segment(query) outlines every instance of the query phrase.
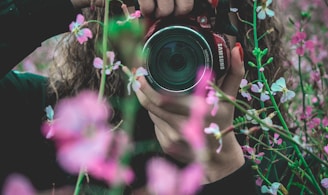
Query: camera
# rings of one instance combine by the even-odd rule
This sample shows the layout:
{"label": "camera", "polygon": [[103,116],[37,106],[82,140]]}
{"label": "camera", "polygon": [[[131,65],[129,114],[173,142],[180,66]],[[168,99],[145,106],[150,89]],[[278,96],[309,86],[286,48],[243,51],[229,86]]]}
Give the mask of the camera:
{"label": "camera", "polygon": [[[156,90],[162,92],[166,92],[170,94],[186,94],[191,93],[196,86],[203,78],[205,71],[211,71],[217,79],[224,75],[229,67],[229,59],[230,51],[228,42],[225,35],[214,32],[211,27],[210,15],[206,14],[189,15],[182,17],[168,17],[155,21],[147,27],[143,48],[144,60],[144,64],[148,72],[146,78],[149,84]],[[204,71],[199,74],[200,70]]]}

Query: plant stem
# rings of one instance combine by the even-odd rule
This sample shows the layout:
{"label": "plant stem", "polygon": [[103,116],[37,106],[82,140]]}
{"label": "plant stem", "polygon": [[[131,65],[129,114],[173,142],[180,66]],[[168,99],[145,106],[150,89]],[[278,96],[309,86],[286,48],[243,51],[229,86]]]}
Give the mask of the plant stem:
{"label": "plant stem", "polygon": [[[306,171],[308,172],[311,177],[311,182],[317,190],[319,192],[322,194],[324,194],[323,193],[311,170],[308,165],[303,156],[297,144],[292,144],[293,147],[296,152],[297,155],[301,161],[304,166]],[[283,128],[286,130],[287,134],[291,137],[292,134],[291,134],[287,125],[283,117],[275,100],[272,94],[269,89],[270,98],[275,109],[276,109],[277,113],[277,115],[282,124]],[[264,83],[267,88],[269,88],[269,86],[266,80],[265,81]],[[262,77],[264,77],[264,74],[262,74]]]}
{"label": "plant stem", "polygon": [[[103,54],[102,52],[103,64],[107,63],[107,52],[108,44],[107,46],[108,37],[109,11],[109,6],[110,0],[105,0],[105,11],[104,22],[103,35],[102,50]],[[99,91],[98,98],[101,99],[103,98],[105,87],[106,77],[105,70],[105,66],[103,66],[101,74],[101,79]]]}
{"label": "plant stem", "polygon": [[[261,81],[264,83],[267,90],[269,92],[270,98],[274,107],[277,112],[278,117],[281,122],[283,127],[287,132],[288,133],[290,137],[291,135],[289,129],[283,117],[275,100],[270,90],[269,84],[268,83],[263,72],[260,71],[260,68],[262,68],[261,62],[262,60],[262,54],[258,51],[260,51],[260,48],[258,48],[258,44],[257,25],[257,11],[256,13],[257,5],[257,0],[254,1],[253,12],[253,23],[254,31],[253,29],[254,44],[254,48],[257,66],[259,79]],[[313,174],[303,156],[298,146],[294,144],[292,144],[295,150],[297,155],[301,161],[304,166],[306,171],[307,171],[311,178],[311,182],[317,190],[319,192],[323,195],[323,193],[320,187]],[[264,103],[261,100],[260,104],[262,109],[264,107]]]}
{"label": "plant stem", "polygon": [[80,187],[82,184],[83,178],[84,180],[85,172],[81,170],[79,173],[77,181],[75,186],[74,195],[78,195],[80,191],[81,188]]}
{"label": "plant stem", "polygon": [[[302,93],[302,113],[305,113],[306,108],[306,104],[305,99],[306,99],[306,95],[303,82],[303,78],[301,66],[302,58],[299,54],[298,59],[298,69],[300,70],[298,70],[300,81],[300,85]],[[303,124],[305,135],[308,135],[306,134],[307,128],[307,126],[306,119],[303,119]]]}

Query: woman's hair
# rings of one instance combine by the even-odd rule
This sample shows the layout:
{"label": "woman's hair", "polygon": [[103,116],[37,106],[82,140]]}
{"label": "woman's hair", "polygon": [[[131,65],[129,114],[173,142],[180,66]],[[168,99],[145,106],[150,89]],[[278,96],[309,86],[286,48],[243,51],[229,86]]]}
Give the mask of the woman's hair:
{"label": "woman's hair", "polygon": [[[270,67],[265,67],[264,73],[267,79],[271,82],[283,75],[284,71],[282,70],[283,64],[287,59],[285,45],[283,42],[283,38],[285,31],[284,24],[281,22],[282,18],[281,13],[276,10],[279,10],[277,2],[273,1],[269,8],[276,11],[274,17],[267,17],[263,20],[258,20],[257,25],[257,32],[258,36],[267,34],[260,39],[258,45],[261,50],[268,48],[268,55],[264,57],[262,63],[266,62],[270,56],[275,58],[272,63],[268,65]],[[242,21],[238,19],[238,26],[239,34],[243,37],[242,42],[244,48],[245,54],[245,62],[249,61],[256,62],[254,55],[252,53],[254,48],[253,41],[253,31],[252,26],[246,24]],[[247,21],[252,22],[253,18],[253,1],[251,0],[237,1],[239,0],[233,0],[233,4],[238,10],[238,14],[241,19]],[[245,67],[248,72],[247,77],[250,80],[258,80],[257,69],[251,67],[246,64]],[[261,4],[257,5],[261,7]]]}
{"label": "woman's hair", "polygon": [[[265,35],[258,41],[258,46],[261,50],[268,49],[267,55],[263,57],[262,65],[269,59],[267,58],[273,57],[273,61],[269,64],[264,67],[264,74],[270,86],[275,81],[280,77],[288,76],[284,67],[284,63],[285,63],[287,59],[286,46],[283,42],[283,37],[285,34],[285,30],[284,26],[282,22],[282,16],[279,10],[278,5],[276,1],[272,1],[272,3],[269,8],[275,11],[275,15],[272,17],[267,17],[263,20],[257,20],[257,32],[258,36]],[[257,68],[252,67],[248,65],[249,61],[256,63],[256,59],[253,53],[254,46],[253,41],[254,40],[253,35],[254,30],[251,26],[244,23],[243,20],[245,21],[252,22],[253,18],[253,0],[232,0],[232,6],[238,9],[239,20],[238,21],[237,26],[239,33],[239,35],[243,38],[240,40],[244,50],[245,56],[244,60],[245,62],[245,68],[246,72],[245,77],[248,81],[255,81],[259,80],[258,72]],[[250,103],[254,109],[259,109],[261,106],[258,100],[254,100]],[[282,114],[286,115],[285,109],[281,107]],[[266,106],[270,106],[271,101],[266,101]],[[277,102],[279,102],[279,95],[275,96]],[[239,93],[239,98],[243,98],[240,95]],[[260,1],[258,6],[261,6]]]}
{"label": "woman's hair", "polygon": [[[84,26],[92,31],[93,38],[82,44],[80,44],[73,33],[66,33],[62,34],[58,43],[56,46],[53,63],[49,68],[49,93],[50,97],[55,97],[57,101],[62,97],[75,95],[80,91],[84,89],[89,89],[97,91],[99,89],[101,77],[101,69],[96,69],[93,65],[93,61],[95,57],[101,57],[102,55],[99,49],[102,37],[103,28],[98,22],[91,22]],[[106,77],[105,92],[104,96],[109,97],[122,94],[123,87],[122,82],[122,75],[117,71],[113,71],[110,75]],[[82,9],[82,13],[86,21],[93,20],[103,21],[104,17],[104,9],[96,7],[94,11],[89,8]],[[112,9],[110,13],[112,15],[122,14],[120,9]]]}
{"label": "woman's hair", "polygon": [[[87,27],[91,29],[94,37],[81,45],[72,33],[63,34],[62,38],[59,42],[54,60],[54,65],[50,67],[49,80],[50,78],[50,94],[56,94],[57,99],[66,96],[74,95],[83,89],[90,89],[97,90],[99,87],[101,74],[99,70],[93,67],[93,58],[102,56],[98,50],[98,43],[101,43],[102,33],[102,27],[97,23],[89,23]],[[257,31],[259,35],[270,32],[259,41],[259,46],[261,49],[268,48],[268,56],[265,56],[263,60],[265,61],[270,57],[274,57],[273,62],[264,69],[264,73],[269,83],[282,76],[284,72],[282,64],[286,58],[282,37],[284,33],[283,25],[280,21],[279,12],[275,12],[275,16],[258,22]],[[250,60],[256,62],[252,53],[253,49],[252,41],[253,37],[252,34],[253,28],[239,20],[237,27],[241,38],[241,42],[244,48],[245,58],[246,77],[249,81],[258,80],[257,69],[249,67],[246,62]],[[124,88],[122,80],[122,75],[117,71],[113,71],[110,75],[106,77],[105,96],[122,95]],[[253,15],[253,0],[232,0],[232,6],[238,8],[238,13],[240,18],[247,21],[252,21]],[[92,11],[88,8],[84,8],[83,13],[85,20],[103,20],[104,10],[99,7]],[[113,4],[109,15],[117,15],[122,14],[119,1],[111,1]],[[273,1],[270,9],[277,10],[277,6],[275,1]]]}

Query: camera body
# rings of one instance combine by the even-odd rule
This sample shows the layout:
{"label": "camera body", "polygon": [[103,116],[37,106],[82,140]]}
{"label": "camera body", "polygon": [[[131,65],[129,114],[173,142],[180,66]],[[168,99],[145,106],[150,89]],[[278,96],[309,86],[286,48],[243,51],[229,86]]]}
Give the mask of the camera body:
{"label": "camera body", "polygon": [[216,33],[211,30],[211,23],[208,15],[188,15],[190,16],[173,17],[169,17],[158,20],[154,22],[147,27],[143,52],[145,59],[144,64],[148,72],[146,78],[148,82],[155,90],[166,93],[179,95],[191,93],[195,87],[203,78],[205,71],[211,71],[217,79],[224,75],[229,67],[229,61],[230,51],[228,41],[225,35]]}

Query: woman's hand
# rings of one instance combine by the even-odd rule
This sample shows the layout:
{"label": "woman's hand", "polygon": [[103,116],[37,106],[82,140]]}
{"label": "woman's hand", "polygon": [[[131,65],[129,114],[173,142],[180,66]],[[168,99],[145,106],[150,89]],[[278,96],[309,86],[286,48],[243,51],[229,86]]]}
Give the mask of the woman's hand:
{"label": "woman's hand", "polygon": [[92,6],[100,7],[104,7],[105,5],[105,0],[71,0],[71,2],[73,5],[75,9],[80,9]]}
{"label": "woman's hand", "polygon": [[174,14],[175,15],[183,15],[188,13],[193,9],[194,1],[195,0],[138,0],[140,7],[141,12],[142,12],[145,17],[154,17],[159,18],[167,16]]}
{"label": "woman's hand", "polygon": [[[194,96],[190,95],[180,97],[166,95],[154,90],[148,83],[144,77],[139,78],[141,85],[141,89],[137,92],[137,96],[141,104],[147,109],[152,120],[154,122],[156,135],[164,151],[177,160],[183,162],[189,162],[196,157],[182,134],[182,126],[189,118]],[[224,136],[222,142],[223,144],[221,152],[217,155],[216,150],[218,146],[218,142],[213,135],[207,135],[207,152],[209,157],[203,163],[206,173],[207,179],[206,183],[212,182],[220,179],[230,174],[239,168],[244,164],[244,157],[240,146],[236,139],[233,131],[230,132]],[[157,0],[156,4],[154,0],[139,0],[140,9],[145,17],[150,17],[154,18],[163,17],[170,15],[180,15],[187,14],[193,9],[194,0]],[[244,67],[242,49],[240,46],[234,46],[230,53],[230,68],[226,75],[218,80],[216,84],[223,92],[232,97],[236,97],[239,87],[240,82],[244,75]],[[233,122],[234,112],[234,106],[226,102],[220,102],[218,111],[214,117],[208,113],[204,122],[204,128],[208,126],[211,122],[218,124],[221,130],[231,127]],[[207,110],[211,110],[209,104]],[[206,97],[202,97],[204,102]]]}
{"label": "woman's hand", "polygon": [[[180,161],[185,162],[189,162],[194,159],[194,155],[181,132],[181,125],[188,121],[190,114],[190,109],[192,104],[193,96],[191,95],[180,97],[174,97],[162,94],[154,90],[147,82],[143,76],[139,80],[141,83],[141,87],[137,94],[137,96],[140,102],[149,112],[149,114],[154,123],[156,135],[163,149],[167,154]],[[236,139],[233,130],[223,137],[223,146],[221,152],[217,155],[216,150],[218,146],[218,142],[213,135],[207,135],[208,140],[207,151],[209,157],[204,163],[208,180],[207,182],[212,182],[222,178],[230,174],[244,164],[244,158],[241,148]],[[240,51],[240,47],[236,46],[231,50],[231,66],[226,76],[220,79],[217,83],[221,90],[228,95],[234,97],[237,95],[239,85],[244,74],[242,55]],[[231,127],[232,125],[234,114],[234,107],[227,102],[220,102],[217,114],[213,117],[208,114],[207,119],[204,124],[204,128],[212,122],[217,123],[220,127],[221,130]],[[205,97],[202,98],[205,102]]]}

